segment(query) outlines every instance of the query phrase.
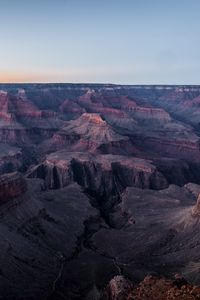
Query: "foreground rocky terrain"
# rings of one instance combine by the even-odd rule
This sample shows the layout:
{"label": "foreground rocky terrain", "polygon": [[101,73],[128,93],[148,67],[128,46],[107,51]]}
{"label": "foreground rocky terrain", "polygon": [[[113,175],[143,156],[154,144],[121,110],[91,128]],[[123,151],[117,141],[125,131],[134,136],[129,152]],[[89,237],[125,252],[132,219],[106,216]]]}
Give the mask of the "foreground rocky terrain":
{"label": "foreground rocky terrain", "polygon": [[110,299],[115,300],[149,300],[147,299],[156,300],[175,300],[173,299],[182,300],[182,299],[191,300],[200,299],[200,287],[190,285],[185,279],[176,274],[174,280],[167,280],[163,278],[158,278],[154,276],[146,276],[142,282],[136,287],[131,281],[126,279],[122,276],[116,276],[111,280],[101,296],[101,300],[106,300]]}
{"label": "foreground rocky terrain", "polygon": [[[26,300],[43,299],[53,300],[70,299],[176,299],[198,299],[200,280],[199,272],[200,246],[200,129],[199,125],[200,115],[199,104],[200,86],[132,86],[72,84],[53,84],[45,85],[0,85],[0,233],[1,237],[0,258],[0,299]],[[125,293],[121,298],[114,296],[116,287],[123,282]]]}

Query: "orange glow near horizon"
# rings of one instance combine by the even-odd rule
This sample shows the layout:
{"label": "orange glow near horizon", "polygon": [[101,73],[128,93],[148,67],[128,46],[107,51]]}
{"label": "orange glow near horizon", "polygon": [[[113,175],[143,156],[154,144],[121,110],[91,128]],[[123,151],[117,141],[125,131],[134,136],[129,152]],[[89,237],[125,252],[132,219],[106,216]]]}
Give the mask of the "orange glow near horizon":
{"label": "orange glow near horizon", "polygon": [[0,72],[0,83],[18,83],[37,82],[45,82],[50,81],[53,79],[51,75],[49,74],[32,73],[24,72]]}
{"label": "orange glow near horizon", "polygon": [[[43,70],[39,69],[31,70],[0,70],[0,83],[43,83],[66,82],[70,82],[74,83],[79,82],[107,82],[111,83],[109,78],[113,78],[112,83],[118,83],[119,76],[123,76],[126,78],[128,73],[129,77],[132,73],[132,77],[134,78],[134,71],[140,71],[143,67],[142,65],[125,67],[120,69],[115,66],[110,67],[106,66],[96,67],[87,66],[76,68],[78,67],[67,67],[59,70],[51,69]],[[149,67],[151,70],[152,66]]]}
{"label": "orange glow near horizon", "polygon": [[64,70],[51,70],[43,71],[39,70],[29,71],[0,71],[0,83],[22,83],[41,82],[45,83],[58,82],[94,82],[99,76],[103,78],[103,82],[107,80],[107,75],[111,74],[112,75],[119,73],[119,71],[112,68],[89,68],[83,67],[85,68],[68,68]]}

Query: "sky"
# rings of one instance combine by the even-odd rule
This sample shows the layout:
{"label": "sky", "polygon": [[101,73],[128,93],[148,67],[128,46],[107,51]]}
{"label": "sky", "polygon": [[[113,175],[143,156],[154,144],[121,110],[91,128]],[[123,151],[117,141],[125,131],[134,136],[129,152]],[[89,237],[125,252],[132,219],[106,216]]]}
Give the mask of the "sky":
{"label": "sky", "polygon": [[66,0],[0,0],[0,82],[90,82],[128,84],[199,84],[200,70],[200,0],[194,0]]}

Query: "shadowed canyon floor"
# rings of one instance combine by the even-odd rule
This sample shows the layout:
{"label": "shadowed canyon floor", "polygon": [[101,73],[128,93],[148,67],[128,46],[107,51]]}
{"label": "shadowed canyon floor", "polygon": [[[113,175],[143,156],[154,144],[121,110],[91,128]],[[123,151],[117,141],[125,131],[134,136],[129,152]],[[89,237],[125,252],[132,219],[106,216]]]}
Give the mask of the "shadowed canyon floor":
{"label": "shadowed canyon floor", "polygon": [[[64,299],[107,300],[136,299],[174,299],[175,293],[180,300],[183,294],[195,295],[184,299],[198,299],[200,280],[199,272],[200,268],[200,130],[200,86],[132,86],[93,84],[9,84],[0,86],[0,234],[1,238],[0,257],[0,299],[11,300],[60,300]],[[116,296],[119,284],[120,293],[125,290],[126,295]],[[161,289],[166,298],[158,297]],[[178,272],[180,279],[173,279]]]}

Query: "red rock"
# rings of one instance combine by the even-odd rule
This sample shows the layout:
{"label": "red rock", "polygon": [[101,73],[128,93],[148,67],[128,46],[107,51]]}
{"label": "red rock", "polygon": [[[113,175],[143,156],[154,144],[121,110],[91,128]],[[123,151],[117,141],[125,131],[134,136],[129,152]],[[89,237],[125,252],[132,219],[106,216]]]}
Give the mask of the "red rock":
{"label": "red rock", "polygon": [[124,189],[127,186],[134,186],[144,188],[155,188],[153,189],[165,188],[168,184],[163,175],[157,171],[156,167],[151,164],[151,161],[146,160],[115,155],[94,155],[87,153],[79,153],[63,151],[59,151],[49,155],[45,161],[40,165],[33,168],[29,173],[29,177],[33,178],[36,177],[44,179],[47,187],[50,188],[57,188],[65,186],[74,181],[84,187],[97,192],[101,195],[105,194],[110,195]]}
{"label": "red rock", "polygon": [[156,153],[161,153],[161,156],[167,157],[184,158],[190,161],[199,161],[200,157],[199,144],[199,138],[191,133],[191,135],[188,133],[189,134],[184,137],[179,136],[175,137],[171,136],[171,138],[166,134],[165,136],[159,137],[155,135],[156,136],[148,136],[142,137],[138,135],[134,137],[135,144],[139,147],[143,147],[147,149],[149,150],[147,151],[153,151]]}
{"label": "red rock", "polygon": [[0,94],[0,142],[7,143],[14,145],[30,145],[39,141],[41,142],[44,138],[50,137],[64,122],[57,118],[57,113],[52,111],[41,110],[36,107],[33,103],[26,98],[23,91],[16,96],[14,96],[6,92],[1,91]]}
{"label": "red rock", "polygon": [[64,148],[69,150],[67,151],[85,151],[94,152],[119,154],[128,153],[134,153],[138,152],[138,151],[129,140],[128,138],[119,134],[115,132],[112,128],[99,114],[95,113],[83,113],[79,118],[75,120],[69,121],[65,127],[64,127],[53,136],[52,139],[44,143],[41,147],[44,151],[48,148],[52,152]]}

